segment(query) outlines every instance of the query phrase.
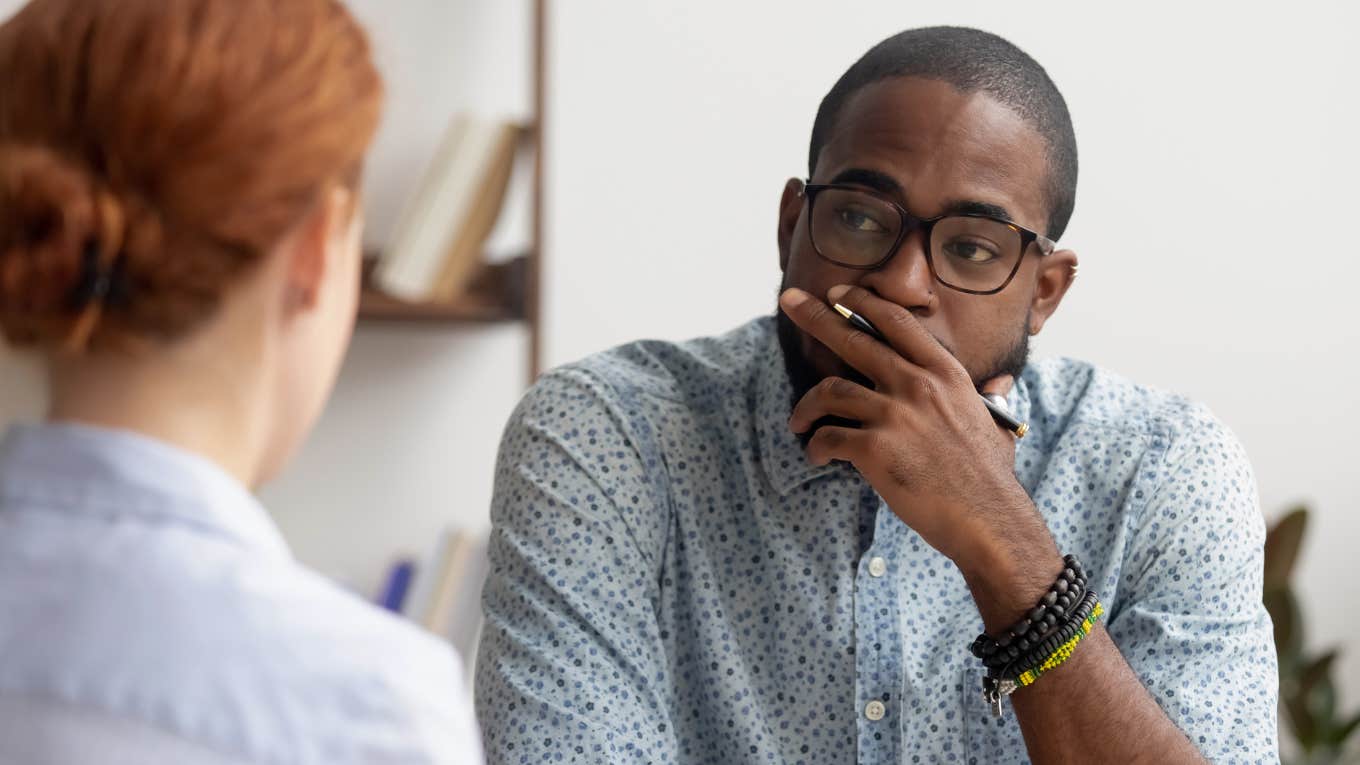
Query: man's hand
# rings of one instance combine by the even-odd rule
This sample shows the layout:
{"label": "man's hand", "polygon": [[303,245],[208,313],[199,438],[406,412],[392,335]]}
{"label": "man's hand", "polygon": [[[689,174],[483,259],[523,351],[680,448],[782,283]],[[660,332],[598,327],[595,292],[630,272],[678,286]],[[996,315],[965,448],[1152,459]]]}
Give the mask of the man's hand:
{"label": "man's hand", "polygon": [[[965,368],[908,311],[861,288],[834,287],[827,299],[850,308],[872,322],[886,338],[887,345],[850,325],[826,303],[794,288],[785,292],[780,302],[789,318],[873,382],[873,390],[843,378],[827,378],[796,404],[789,425],[794,432],[802,433],[828,414],[860,422],[860,427],[821,426],[808,443],[807,456],[817,465],[840,459],[855,465],[899,518],[961,569],[989,631],[1004,629],[1041,596],[1062,567],[1060,554],[1043,520],[1014,474],[1015,437],[994,422]],[[1014,383],[1010,377],[987,380],[983,391],[1006,394]]]}
{"label": "man's hand", "polygon": [[[964,367],[905,309],[859,288],[834,287],[827,296],[870,320],[888,340],[887,345],[852,327],[822,301],[794,288],[780,297],[783,310],[795,323],[872,381],[873,390],[841,378],[827,379],[796,404],[789,428],[801,433],[827,414],[861,422],[861,428],[821,426],[808,444],[808,458],[820,465],[836,459],[851,462],[906,524],[960,568],[989,633],[996,634],[1034,605],[1064,566],[1044,520],[1014,476],[1014,437],[993,422]],[[1106,735],[1109,761],[1204,762],[1202,757],[1153,700],[1102,627],[1097,626],[1067,663],[1012,698],[1032,762],[1079,762],[1090,758],[1084,742]],[[983,390],[1005,394],[1013,383],[1009,378],[987,381]],[[1137,735],[1113,735],[1119,731],[1137,731]]]}

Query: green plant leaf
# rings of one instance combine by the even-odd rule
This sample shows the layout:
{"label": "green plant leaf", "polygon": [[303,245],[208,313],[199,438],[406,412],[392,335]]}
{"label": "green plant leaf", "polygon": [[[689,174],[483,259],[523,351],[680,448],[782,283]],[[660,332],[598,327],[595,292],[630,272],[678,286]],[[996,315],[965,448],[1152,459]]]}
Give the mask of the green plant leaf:
{"label": "green plant leaf", "polygon": [[1338,718],[1336,689],[1332,677],[1332,667],[1339,653],[1334,649],[1313,657],[1303,653],[1304,635],[1302,612],[1289,583],[1306,530],[1308,511],[1305,507],[1297,507],[1280,518],[1268,531],[1264,552],[1263,602],[1272,619],[1279,667],[1279,696],[1285,719],[1301,752],[1300,762],[1309,765],[1336,765],[1344,760],[1353,760],[1357,749],[1346,745],[1360,727],[1360,712],[1343,721]]}
{"label": "green plant leaf", "polygon": [[1311,753],[1318,744],[1317,735],[1317,725],[1303,697],[1297,694],[1292,694],[1281,699],[1295,739],[1305,754]]}
{"label": "green plant leaf", "polygon": [[1292,571],[1299,554],[1308,519],[1308,511],[1306,507],[1300,506],[1287,513],[1268,530],[1264,550],[1264,589],[1268,591],[1282,589],[1288,586]]}
{"label": "green plant leaf", "polygon": [[1336,693],[1329,669],[1332,660],[1335,656],[1334,652],[1312,662],[1305,670],[1300,680],[1299,696],[1307,706],[1315,727],[1315,734],[1320,741],[1325,741],[1337,724],[1336,715]]}
{"label": "green plant leaf", "polygon": [[1360,713],[1358,713],[1344,723],[1328,732],[1329,734],[1327,743],[1334,749],[1338,751],[1344,749],[1347,741],[1360,726]]}
{"label": "green plant leaf", "polygon": [[1332,664],[1337,657],[1336,649],[1326,652],[1310,661],[1300,671],[1298,684],[1300,694],[1305,695],[1311,692],[1314,687],[1328,678]]}
{"label": "green plant leaf", "polygon": [[1294,677],[1297,665],[1301,663],[1302,637],[1302,621],[1299,607],[1291,590],[1286,587],[1266,592],[1263,597],[1264,604],[1272,620],[1276,650],[1282,682],[1286,677]]}

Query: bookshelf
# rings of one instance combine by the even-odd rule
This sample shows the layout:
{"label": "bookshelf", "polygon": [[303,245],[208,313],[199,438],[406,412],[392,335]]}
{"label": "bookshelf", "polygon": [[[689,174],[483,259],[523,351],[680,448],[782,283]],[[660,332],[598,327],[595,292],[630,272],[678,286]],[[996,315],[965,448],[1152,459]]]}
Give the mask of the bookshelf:
{"label": "bookshelf", "polygon": [[532,0],[532,114],[526,129],[526,138],[534,153],[531,192],[531,227],[529,251],[507,262],[483,265],[469,287],[458,300],[448,303],[406,302],[384,294],[373,286],[370,277],[377,253],[371,253],[366,267],[358,314],[359,323],[419,326],[472,326],[515,322],[523,323],[528,331],[528,357],[529,382],[535,381],[541,370],[542,345],[541,316],[541,283],[543,251],[544,120],[546,95],[546,0]]}
{"label": "bookshelf", "polygon": [[386,295],[368,285],[376,258],[369,257],[365,269],[365,285],[360,304],[360,320],[370,323],[381,322],[390,323],[397,322],[419,324],[485,324],[528,321],[527,272],[534,254],[525,254],[506,262],[483,265],[464,295],[458,301],[447,303],[410,303]]}

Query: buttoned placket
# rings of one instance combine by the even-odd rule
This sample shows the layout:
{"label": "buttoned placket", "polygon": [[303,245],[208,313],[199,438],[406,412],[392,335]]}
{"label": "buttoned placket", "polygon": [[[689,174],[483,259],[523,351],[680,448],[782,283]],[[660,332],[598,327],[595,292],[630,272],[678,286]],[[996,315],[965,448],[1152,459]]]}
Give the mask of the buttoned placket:
{"label": "buttoned placket", "polygon": [[860,763],[896,763],[898,758],[901,702],[900,695],[901,640],[894,630],[899,622],[892,556],[895,536],[889,526],[897,520],[871,488],[865,487],[860,496],[859,507],[863,539],[855,577],[855,632],[857,725],[859,758]]}

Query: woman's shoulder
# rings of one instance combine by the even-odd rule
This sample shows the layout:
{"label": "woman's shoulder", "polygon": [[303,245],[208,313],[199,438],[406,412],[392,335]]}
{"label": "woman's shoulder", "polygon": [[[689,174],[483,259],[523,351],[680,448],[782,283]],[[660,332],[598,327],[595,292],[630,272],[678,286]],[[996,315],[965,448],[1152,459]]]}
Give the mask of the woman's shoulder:
{"label": "woman's shoulder", "polygon": [[44,557],[34,554],[0,557],[0,644],[0,695],[49,699],[137,721],[233,755],[272,761],[343,761],[369,759],[375,747],[409,748],[413,759],[439,726],[472,732],[460,660],[449,646],[395,616],[374,607],[285,556],[262,556],[245,548],[144,538],[136,548],[120,548],[106,528],[97,537],[77,531],[67,543],[88,546],[80,555]]}

